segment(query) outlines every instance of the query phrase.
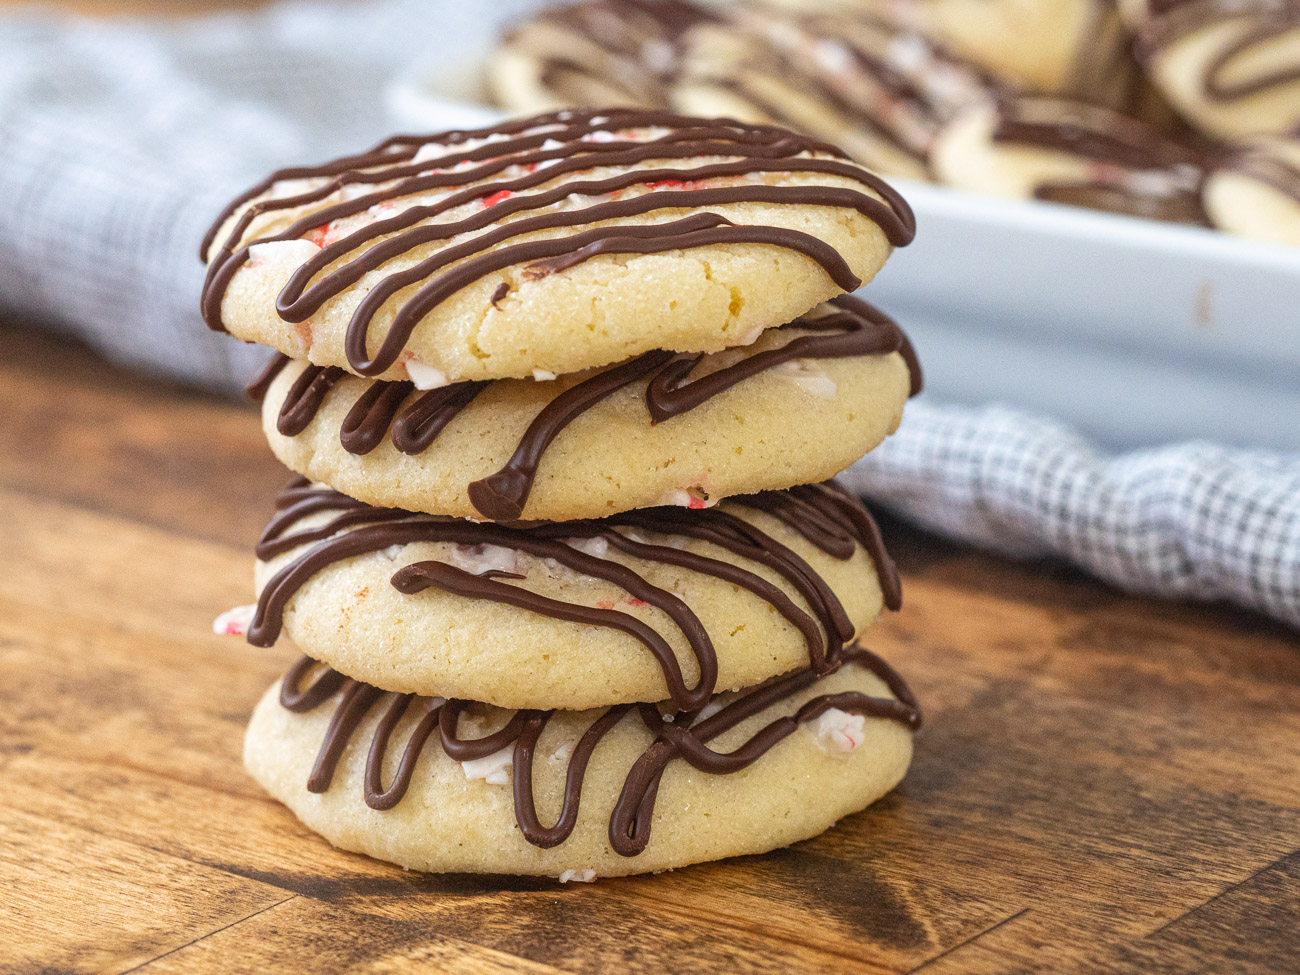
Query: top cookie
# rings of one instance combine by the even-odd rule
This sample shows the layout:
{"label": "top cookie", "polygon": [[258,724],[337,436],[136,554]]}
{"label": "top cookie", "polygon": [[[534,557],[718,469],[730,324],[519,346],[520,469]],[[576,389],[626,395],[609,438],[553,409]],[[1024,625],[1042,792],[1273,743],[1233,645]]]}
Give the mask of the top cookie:
{"label": "top cookie", "polygon": [[429,388],[455,381],[565,373],[600,366],[654,349],[704,353],[753,341],[762,329],[791,320],[817,303],[871,279],[894,247],[909,242],[915,229],[908,205],[882,181],[831,146],[775,127],[627,109],[558,112],[472,131],[395,137],[358,156],[277,172],[232,202],[202,244],[209,266],[202,306],[208,325],[316,363]]}

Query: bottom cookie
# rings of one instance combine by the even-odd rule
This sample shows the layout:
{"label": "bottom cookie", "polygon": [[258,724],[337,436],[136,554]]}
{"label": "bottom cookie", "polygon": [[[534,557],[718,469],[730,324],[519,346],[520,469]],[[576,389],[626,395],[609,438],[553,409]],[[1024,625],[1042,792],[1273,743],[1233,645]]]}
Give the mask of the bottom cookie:
{"label": "bottom cookie", "polygon": [[673,713],[648,704],[582,711],[508,711],[480,704],[384,692],[304,658],[257,705],[245,739],[245,764],[258,782],[314,830],[339,847],[425,871],[551,875],[566,880],[657,871],[725,857],[763,852],[817,835],[847,814],[863,809],[898,784],[907,769],[921,713],[902,679],[874,654],[857,648],[844,651],[834,672],[819,677],[809,670],[796,671],[755,688],[718,695],[698,713]]}

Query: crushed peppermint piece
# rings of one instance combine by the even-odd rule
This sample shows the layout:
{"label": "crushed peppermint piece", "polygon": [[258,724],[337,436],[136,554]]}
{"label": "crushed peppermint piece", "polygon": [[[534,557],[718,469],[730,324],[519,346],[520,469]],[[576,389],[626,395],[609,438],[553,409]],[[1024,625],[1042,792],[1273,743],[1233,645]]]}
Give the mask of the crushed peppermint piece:
{"label": "crushed peppermint piece", "polygon": [[512,191],[508,190],[500,190],[482,199],[483,207],[490,207],[507,199],[513,195]]}
{"label": "crushed peppermint piece", "polygon": [[458,567],[478,576],[486,572],[501,572],[523,576],[520,553],[514,549],[489,544],[475,545],[458,545],[454,546],[451,552],[452,562]]}
{"label": "crushed peppermint piece", "polygon": [[559,883],[575,882],[590,883],[596,879],[596,874],[594,870],[590,869],[577,870],[569,869],[564,871],[558,876]]}
{"label": "crushed peppermint piece", "polygon": [[448,375],[435,367],[411,359],[406,362],[407,375],[418,390],[429,390],[446,386],[450,381]]}
{"label": "crushed peppermint piece", "polygon": [[309,177],[307,178],[295,178],[279,180],[272,184],[270,191],[271,198],[284,199],[300,196],[318,188],[322,185],[323,181],[320,177]]}
{"label": "crushed peppermint piece", "polygon": [[685,507],[695,510],[705,509],[711,507],[717,503],[716,499],[710,500],[708,494],[698,487],[693,487],[686,489],[671,489],[661,496],[656,503],[663,506],[672,506]]}
{"label": "crushed peppermint piece", "polygon": [[837,393],[837,385],[816,361],[804,359],[796,359],[779,364],[771,369],[772,373],[790,378],[801,388],[812,395],[820,398],[833,399]]}
{"label": "crushed peppermint piece", "polygon": [[548,760],[553,764],[564,764],[568,762],[572,756],[574,750],[571,744],[566,743],[559,746],[552,754]]}
{"label": "crushed peppermint piece", "polygon": [[852,66],[853,58],[848,49],[842,42],[828,38],[824,38],[816,42],[812,51],[814,60],[821,68],[834,73],[844,72]]}
{"label": "crushed peppermint piece", "polygon": [[557,379],[557,373],[548,370],[540,369],[534,369],[532,373],[535,381],[551,381]]}
{"label": "crushed peppermint piece", "polygon": [[699,712],[695,721],[696,724],[705,720],[722,710],[723,705],[716,697],[708,702]]}
{"label": "crushed peppermint piece", "polygon": [[317,243],[306,239],[293,239],[289,240],[266,241],[249,245],[249,261],[260,264],[293,265],[295,267],[307,261],[322,249]]}
{"label": "crushed peppermint piece", "polygon": [[255,615],[257,608],[257,604],[247,604],[233,607],[217,616],[212,624],[213,632],[219,635],[245,635]]}
{"label": "crushed peppermint piece", "polygon": [[467,779],[481,779],[489,785],[505,785],[509,783],[509,775],[513,760],[514,746],[511,744],[490,755],[477,759],[468,760],[460,763]]}
{"label": "crushed peppermint piece", "polygon": [[829,708],[814,720],[802,726],[817,739],[817,743],[838,757],[846,757],[865,741],[865,719],[863,715],[846,712],[838,708]]}
{"label": "crushed peppermint piece", "polygon": [[601,535],[584,538],[574,538],[564,540],[570,547],[596,558],[605,558],[608,550],[608,541]]}

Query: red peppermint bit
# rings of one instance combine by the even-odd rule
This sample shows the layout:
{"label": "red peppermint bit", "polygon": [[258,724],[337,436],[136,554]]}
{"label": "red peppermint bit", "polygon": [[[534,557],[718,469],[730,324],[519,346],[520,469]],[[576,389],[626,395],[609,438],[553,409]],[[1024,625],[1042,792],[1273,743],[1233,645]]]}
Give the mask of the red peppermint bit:
{"label": "red peppermint bit", "polygon": [[332,224],[326,223],[305,234],[305,239],[310,241],[323,248],[330,241],[331,229]]}
{"label": "red peppermint bit", "polygon": [[512,192],[508,190],[501,190],[483,199],[483,203],[484,207],[490,207],[512,196]]}
{"label": "red peppermint bit", "polygon": [[601,600],[596,603],[597,608],[608,610],[613,609],[614,605],[613,601],[607,600]]}
{"label": "red peppermint bit", "polygon": [[649,604],[647,602],[638,598],[628,596],[625,601],[629,606],[636,607],[643,607]]}
{"label": "red peppermint bit", "polygon": [[687,506],[690,509],[705,509],[708,505],[706,499],[693,496],[692,495]]}
{"label": "red peppermint bit", "polygon": [[646,184],[647,188],[654,189],[666,187],[681,187],[687,185],[686,181],[674,179],[664,179]]}

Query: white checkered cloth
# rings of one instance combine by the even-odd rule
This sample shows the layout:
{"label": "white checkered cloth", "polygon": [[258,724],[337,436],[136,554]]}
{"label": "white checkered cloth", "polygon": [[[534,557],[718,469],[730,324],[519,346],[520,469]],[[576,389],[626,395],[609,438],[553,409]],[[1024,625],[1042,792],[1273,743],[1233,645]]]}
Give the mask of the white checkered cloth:
{"label": "white checkered cloth", "polygon": [[[395,127],[382,108],[386,80],[416,55],[457,57],[457,49],[516,15],[533,0],[388,0],[372,4],[286,3],[255,13],[236,13],[172,23],[75,21],[34,13],[0,15],[0,260],[0,307],[7,319],[33,320],[81,336],[118,361],[210,386],[236,390],[266,353],[207,331],[196,312],[202,270],[195,252],[207,223],[234,193],[276,166],[322,158],[379,140]],[[906,516],[943,534],[1016,556],[1059,555],[1124,588],[1169,596],[1232,600],[1300,626],[1300,458],[1188,444],[1106,459],[1061,426],[998,407],[971,410],[922,400],[912,403],[900,433],[845,475],[849,484]]]}

